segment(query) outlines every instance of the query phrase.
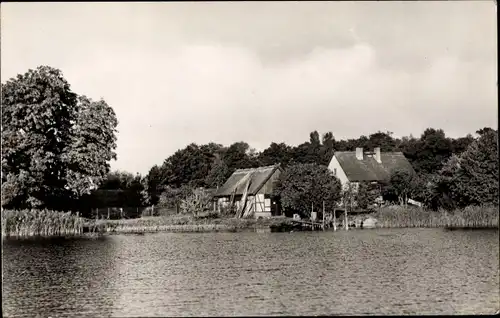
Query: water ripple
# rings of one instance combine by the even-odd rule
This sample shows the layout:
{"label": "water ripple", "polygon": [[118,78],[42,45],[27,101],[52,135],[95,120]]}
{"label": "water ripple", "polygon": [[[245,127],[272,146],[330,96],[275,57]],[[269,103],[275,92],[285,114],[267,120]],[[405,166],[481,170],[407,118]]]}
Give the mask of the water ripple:
{"label": "water ripple", "polygon": [[382,314],[463,314],[493,313],[498,310],[499,296],[498,231],[456,231],[448,232],[432,229],[382,230],[294,233],[252,233],[156,234],[140,236],[112,236],[97,240],[5,241],[3,245],[3,314],[8,317],[90,317],[159,316],[322,315],[342,314],[349,315]]}

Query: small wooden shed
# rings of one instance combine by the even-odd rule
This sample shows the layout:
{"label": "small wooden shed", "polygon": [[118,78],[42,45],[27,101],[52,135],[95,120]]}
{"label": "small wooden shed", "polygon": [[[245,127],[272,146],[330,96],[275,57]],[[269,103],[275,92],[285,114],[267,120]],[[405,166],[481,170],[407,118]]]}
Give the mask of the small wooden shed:
{"label": "small wooden shed", "polygon": [[232,199],[237,209],[243,211],[245,215],[252,215],[256,218],[263,217],[265,218],[281,214],[281,210],[278,203],[270,198],[276,182],[283,170],[278,163],[276,165],[254,168],[236,170],[223,185],[218,189],[214,195],[217,205],[219,209],[230,204]]}

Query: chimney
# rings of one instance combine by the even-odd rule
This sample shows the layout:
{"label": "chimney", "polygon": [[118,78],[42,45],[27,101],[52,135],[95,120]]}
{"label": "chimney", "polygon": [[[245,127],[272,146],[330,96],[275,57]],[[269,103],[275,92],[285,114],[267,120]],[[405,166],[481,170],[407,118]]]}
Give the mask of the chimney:
{"label": "chimney", "polygon": [[363,160],[363,148],[356,148],[356,158],[359,160]]}
{"label": "chimney", "polygon": [[374,157],[377,162],[379,163],[383,162],[381,160],[381,154],[380,147],[376,147],[375,149],[374,147]]}

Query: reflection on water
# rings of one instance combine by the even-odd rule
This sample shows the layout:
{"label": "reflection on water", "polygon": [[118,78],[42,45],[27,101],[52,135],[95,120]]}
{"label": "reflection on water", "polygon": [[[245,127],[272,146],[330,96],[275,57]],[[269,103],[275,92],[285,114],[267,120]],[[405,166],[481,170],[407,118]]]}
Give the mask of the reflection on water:
{"label": "reflection on water", "polygon": [[497,231],[458,231],[448,232],[432,229],[394,229],[330,232],[260,233],[155,234],[142,236],[112,236],[99,239],[76,239],[41,241],[3,241],[3,313],[7,316],[42,317],[113,316],[201,316],[357,314],[413,314],[494,313],[499,308],[499,252]]}

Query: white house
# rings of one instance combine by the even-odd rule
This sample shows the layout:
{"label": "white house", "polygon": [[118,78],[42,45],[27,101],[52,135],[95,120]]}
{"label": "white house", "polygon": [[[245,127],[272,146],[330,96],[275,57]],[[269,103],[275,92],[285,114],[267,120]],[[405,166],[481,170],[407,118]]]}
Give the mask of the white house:
{"label": "white house", "polygon": [[329,168],[333,173],[341,182],[343,187],[350,182],[355,186],[361,182],[376,182],[378,183],[389,180],[392,172],[396,170],[405,170],[414,172],[413,168],[402,152],[381,152],[379,146],[370,152],[364,151],[363,148],[358,148],[354,151],[342,152],[335,152],[329,164]]}

